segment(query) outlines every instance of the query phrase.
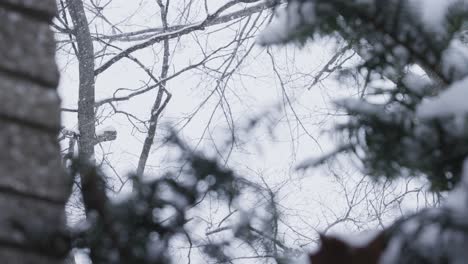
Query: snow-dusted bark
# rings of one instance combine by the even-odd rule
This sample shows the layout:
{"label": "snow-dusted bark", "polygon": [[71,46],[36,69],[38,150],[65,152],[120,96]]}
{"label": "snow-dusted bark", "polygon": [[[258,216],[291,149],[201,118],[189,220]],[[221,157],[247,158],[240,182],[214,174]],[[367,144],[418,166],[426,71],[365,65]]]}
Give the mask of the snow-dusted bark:
{"label": "snow-dusted bark", "polygon": [[70,15],[72,19],[75,31],[75,35],[77,44],[77,54],[79,65],[79,90],[78,113],[78,125],[80,136],[78,141],[79,145],[79,157],[82,162],[88,162],[94,160],[95,132],[95,78],[94,71],[95,61],[94,48],[86,15],[82,0],[70,0],[68,2]]}

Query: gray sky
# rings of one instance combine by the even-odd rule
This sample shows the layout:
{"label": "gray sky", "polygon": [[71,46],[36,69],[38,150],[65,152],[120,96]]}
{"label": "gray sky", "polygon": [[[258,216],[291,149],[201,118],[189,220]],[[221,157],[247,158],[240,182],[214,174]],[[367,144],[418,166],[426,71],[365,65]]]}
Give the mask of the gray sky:
{"label": "gray sky", "polygon": [[[242,145],[234,151],[228,164],[241,174],[250,176],[252,181],[261,182],[260,174],[269,186],[280,190],[278,197],[289,221],[308,236],[316,236],[314,229],[327,226],[327,215],[331,219],[343,210],[345,202],[338,192],[342,187],[330,174],[327,167],[305,172],[296,172],[293,167],[303,159],[319,156],[334,148],[336,144],[331,136],[321,130],[331,127],[338,119],[329,115],[333,111],[332,100],[355,93],[354,89],[347,88],[332,78],[307,89],[316,73],[332,57],[334,50],[334,40],[322,40],[302,48],[292,45],[272,49],[271,52],[280,70],[287,94],[294,107],[294,113],[286,103],[287,99],[271,64],[271,60],[264,48],[256,46],[239,71],[229,83],[227,92],[236,127],[244,127],[253,116],[272,111],[278,104],[286,107],[283,113],[275,116],[274,137],[270,136],[267,129],[261,128],[242,140]],[[206,73],[195,70],[171,80],[166,87],[174,95],[163,115],[162,123],[177,124],[200,104],[214,87],[214,81]],[[125,116],[115,115],[106,119],[97,129],[109,126],[115,127],[118,132],[117,140],[102,144],[102,149],[96,147],[98,158],[104,151],[120,176],[135,170],[145,134],[134,130]],[[233,32],[240,26],[234,25],[221,31],[221,27],[211,27],[204,31],[171,41],[172,51],[170,70],[169,74],[199,60],[202,56],[199,44],[209,51],[232,39]],[[199,143],[199,148],[212,155],[216,154],[215,147],[220,147],[229,135],[222,111],[218,111],[212,118],[212,124],[201,140],[202,135],[219,98],[213,97],[180,134],[193,146]],[[119,24],[120,29],[130,31],[159,26],[159,14],[155,1],[140,1],[114,0],[103,12],[109,20]],[[97,100],[110,97],[119,88],[138,88],[149,79],[145,73],[131,62],[122,60],[98,77],[96,84]],[[62,97],[63,107],[76,108],[78,79],[77,64],[62,52],[57,55],[62,75],[59,91]],[[147,174],[155,176],[171,164],[172,151],[160,144],[166,128],[160,125],[158,131],[158,142],[154,145],[148,164]],[[133,98],[127,102],[116,104],[120,109],[130,111],[140,119],[147,119],[155,96],[154,92]],[[154,66],[155,72],[159,71],[161,45],[156,45],[134,54],[147,65]],[[76,129],[76,117],[74,113],[64,113],[63,122],[67,128]],[[113,33],[102,21],[94,23],[99,32]],[[204,18],[203,8],[191,11],[195,22]],[[349,162],[342,162],[334,171],[349,172]],[[361,175],[355,172],[346,184],[351,186],[357,183]],[[209,9],[214,10],[225,1],[209,1]],[[292,234],[284,240],[293,241],[297,236]],[[301,117],[302,125],[295,120],[295,114]],[[84,257],[79,257],[79,264],[85,263]],[[123,189],[122,194],[128,191],[129,185]],[[183,0],[177,0],[175,4],[183,4]],[[213,61],[214,66],[221,61]],[[320,143],[321,150],[315,141]]]}

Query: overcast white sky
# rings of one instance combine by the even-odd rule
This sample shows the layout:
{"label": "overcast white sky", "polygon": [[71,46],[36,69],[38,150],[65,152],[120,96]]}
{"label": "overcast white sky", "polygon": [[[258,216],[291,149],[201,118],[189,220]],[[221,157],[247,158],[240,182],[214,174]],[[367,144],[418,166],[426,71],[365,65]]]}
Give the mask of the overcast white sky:
{"label": "overcast white sky", "polygon": [[[259,175],[263,175],[268,184],[274,188],[281,188],[278,197],[288,215],[288,219],[308,236],[315,236],[313,227],[327,224],[324,216],[331,216],[342,208],[343,198],[336,193],[340,188],[326,168],[300,173],[294,171],[294,166],[303,159],[320,156],[322,152],[314,140],[309,137],[295,120],[291,110],[287,108],[287,115],[277,115],[278,120],[274,130],[274,137],[269,136],[267,129],[261,129],[244,139],[246,144],[235,150],[228,164],[240,173],[250,174],[254,181],[260,181]],[[328,128],[337,120],[328,114],[333,112],[332,100],[356,92],[351,88],[347,88],[331,78],[307,90],[315,72],[322,67],[333,54],[334,49],[333,40],[323,40],[302,48],[292,45],[272,49],[272,53],[281,69],[290,99],[294,102],[295,110],[312,136],[318,140],[323,151],[332,150],[335,144],[323,129]],[[281,87],[272,69],[271,62],[264,48],[256,46],[245,62],[239,73],[229,84],[232,111],[237,127],[245,126],[249,119],[264,112],[272,111],[276,105],[281,105],[285,98]],[[193,71],[171,80],[166,86],[173,96],[161,119],[162,123],[179,123],[182,117],[193,111],[210,92],[214,84],[201,71]],[[109,126],[115,127],[118,133],[117,140],[103,144],[103,149],[97,149],[98,153],[109,153],[108,158],[121,176],[135,170],[145,134],[135,131],[123,115],[115,115],[106,119],[97,129]],[[155,1],[142,1],[114,0],[103,12],[111,22],[119,24],[119,28],[127,31],[159,26],[159,13]],[[233,30],[218,31],[219,27],[210,27],[206,31],[183,37],[179,42],[171,41],[172,51],[170,73],[198,60],[202,56],[195,40],[213,49],[230,40]],[[138,88],[149,78],[134,64],[123,59],[97,78],[96,89],[97,100],[110,97],[117,88]],[[78,85],[77,62],[63,53],[58,53],[58,60],[62,75],[59,90],[65,108],[76,108]],[[217,101],[212,99],[182,132],[183,138],[193,145],[197,143],[205,128]],[[213,142],[219,146],[229,135],[223,116],[220,112],[213,117],[213,124],[199,147],[211,154],[215,153]],[[164,135],[164,125],[158,128],[158,139],[148,161],[147,175],[156,175],[166,167],[168,148],[161,148],[161,140]],[[155,92],[136,97],[128,102],[117,104],[120,109],[126,110],[143,119],[147,119],[155,97]],[[136,56],[150,66],[154,65],[155,73],[159,71],[161,44],[156,44],[151,48],[136,52]],[[62,121],[67,128],[77,129],[75,113],[65,113]],[[193,10],[194,22],[204,18],[202,10]],[[98,22],[95,28],[112,33],[109,28]],[[221,4],[226,1],[209,1],[210,10],[215,10],[215,4]],[[174,5],[183,4],[183,0],[175,0]],[[360,174],[356,172],[352,179],[358,179]],[[81,256],[78,264],[86,263]],[[349,170],[346,164],[342,171]],[[233,25],[231,29],[236,29],[239,25]]]}

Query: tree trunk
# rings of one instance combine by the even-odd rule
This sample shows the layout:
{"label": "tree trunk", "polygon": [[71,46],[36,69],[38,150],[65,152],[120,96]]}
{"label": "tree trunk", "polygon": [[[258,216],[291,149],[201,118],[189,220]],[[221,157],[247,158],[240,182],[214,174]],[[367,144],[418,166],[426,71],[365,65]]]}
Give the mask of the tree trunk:
{"label": "tree trunk", "polygon": [[[137,175],[142,178],[146,166],[150,151],[153,145],[157,127],[160,115],[162,111],[165,107],[170,97],[166,89],[166,81],[162,81],[159,86],[159,89],[153,106],[151,111],[150,124],[147,135],[144,142],[137,169]],[[161,69],[160,79],[163,80],[167,77],[169,68],[169,60],[170,54],[169,39],[165,39],[163,42],[164,49],[163,53],[163,59]],[[160,6],[161,11],[161,22],[162,22],[164,31],[166,31],[168,27],[168,21],[167,17],[168,13],[168,7],[163,4],[161,0],[157,0],[158,5]],[[167,93],[166,102],[162,104],[162,100],[164,93]],[[165,2],[168,6],[169,1]]]}
{"label": "tree trunk", "polygon": [[77,56],[79,64],[79,90],[78,113],[78,127],[80,135],[79,140],[79,157],[81,162],[85,163],[94,161],[95,129],[95,91],[94,60],[94,49],[89,27],[82,0],[68,0],[68,9],[73,22],[78,52]]}
{"label": "tree trunk", "polygon": [[70,191],[70,185],[61,166],[61,161],[57,136],[60,126],[60,102],[56,90],[59,78],[54,56],[55,50],[53,35],[49,28],[49,24],[56,11],[55,0],[28,1],[24,0],[1,0],[0,5],[0,150],[0,233],[0,263],[25,263],[38,264],[63,263],[69,249],[69,243],[65,231],[65,220],[64,207]]}

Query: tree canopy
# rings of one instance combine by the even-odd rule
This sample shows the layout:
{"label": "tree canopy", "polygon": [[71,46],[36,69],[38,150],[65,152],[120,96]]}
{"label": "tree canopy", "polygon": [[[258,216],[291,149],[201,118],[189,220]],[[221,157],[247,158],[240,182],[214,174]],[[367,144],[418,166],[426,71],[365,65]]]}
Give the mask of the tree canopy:
{"label": "tree canopy", "polygon": [[[307,46],[307,40],[313,40],[325,35],[332,35],[347,41],[363,59],[353,70],[366,74],[365,91],[360,99],[348,99],[336,101],[336,106],[346,112],[349,118],[335,128],[343,134],[342,145],[333,155],[348,151],[360,160],[364,173],[375,178],[428,177],[433,191],[449,191],[448,200],[439,208],[425,210],[398,221],[387,232],[387,246],[378,263],[463,263],[467,258],[465,249],[468,244],[467,220],[468,210],[467,198],[468,112],[468,105],[465,100],[468,93],[468,48],[463,41],[467,15],[468,1],[396,0],[383,1],[375,0],[290,0],[286,8],[279,10],[277,19],[264,31],[259,40],[264,46],[295,41]],[[343,247],[327,248],[326,239],[321,252],[332,251],[339,255]],[[336,263],[330,254],[327,263]],[[317,165],[312,162],[301,167]]]}

